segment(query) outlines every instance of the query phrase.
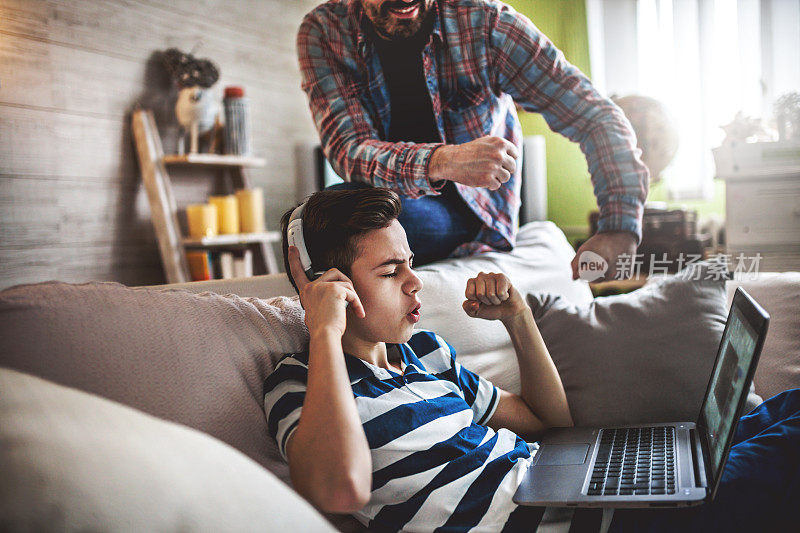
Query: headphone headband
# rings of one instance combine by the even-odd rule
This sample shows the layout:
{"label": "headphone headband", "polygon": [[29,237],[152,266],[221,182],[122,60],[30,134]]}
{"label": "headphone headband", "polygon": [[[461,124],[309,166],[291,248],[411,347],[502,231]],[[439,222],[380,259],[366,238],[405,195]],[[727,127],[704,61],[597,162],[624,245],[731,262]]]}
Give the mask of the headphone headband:
{"label": "headphone headband", "polygon": [[287,228],[287,237],[288,245],[297,247],[299,251],[301,264],[304,271],[308,279],[312,281],[316,279],[322,273],[316,273],[312,267],[311,259],[306,246],[304,238],[302,217],[306,202],[304,202],[296,208],[295,208],[290,216]]}

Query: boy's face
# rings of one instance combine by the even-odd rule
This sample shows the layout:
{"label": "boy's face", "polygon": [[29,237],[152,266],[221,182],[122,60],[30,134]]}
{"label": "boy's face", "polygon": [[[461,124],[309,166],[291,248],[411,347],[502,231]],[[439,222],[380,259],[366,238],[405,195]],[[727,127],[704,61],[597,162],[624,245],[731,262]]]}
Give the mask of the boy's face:
{"label": "boy's face", "polygon": [[411,337],[414,325],[420,318],[420,302],[417,294],[421,289],[423,284],[411,268],[412,256],[404,230],[396,219],[388,227],[370,231],[360,238],[358,245],[360,253],[351,266],[351,278],[355,290],[365,310],[366,318],[359,318],[348,308],[348,330],[361,339],[368,342],[405,343]]}

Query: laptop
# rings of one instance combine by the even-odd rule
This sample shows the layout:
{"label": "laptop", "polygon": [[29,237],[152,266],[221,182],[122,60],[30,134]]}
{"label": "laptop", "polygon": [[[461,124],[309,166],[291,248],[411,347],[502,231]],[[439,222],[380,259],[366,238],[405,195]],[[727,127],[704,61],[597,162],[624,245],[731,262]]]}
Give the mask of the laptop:
{"label": "laptop", "polygon": [[540,442],[540,447],[513,498],[514,502],[521,505],[564,507],[595,507],[618,508],[694,506],[712,500],[716,494],[767,331],[769,315],[745,290],[737,287],[698,419],[694,422],[659,423],[599,428],[554,428],[545,433]]}

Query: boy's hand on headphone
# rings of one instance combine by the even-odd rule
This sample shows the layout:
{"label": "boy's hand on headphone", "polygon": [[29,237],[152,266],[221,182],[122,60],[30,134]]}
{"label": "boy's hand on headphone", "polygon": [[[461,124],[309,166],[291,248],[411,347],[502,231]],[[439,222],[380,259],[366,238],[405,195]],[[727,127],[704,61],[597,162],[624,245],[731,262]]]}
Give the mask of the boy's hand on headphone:
{"label": "boy's hand on headphone", "polygon": [[527,306],[519,293],[513,286],[505,275],[501,273],[486,273],[482,272],[467,281],[465,293],[466,300],[462,304],[464,311],[471,317],[489,320],[507,320],[519,315],[527,310]]}
{"label": "boy's hand on headphone", "polygon": [[288,252],[288,260],[292,276],[297,286],[301,303],[305,311],[305,322],[311,334],[326,331],[333,331],[340,336],[344,334],[346,326],[346,310],[349,304],[355,314],[360,318],[364,318],[366,314],[350,279],[337,269],[330,269],[313,281],[309,281],[302,268],[297,247],[290,246]]}

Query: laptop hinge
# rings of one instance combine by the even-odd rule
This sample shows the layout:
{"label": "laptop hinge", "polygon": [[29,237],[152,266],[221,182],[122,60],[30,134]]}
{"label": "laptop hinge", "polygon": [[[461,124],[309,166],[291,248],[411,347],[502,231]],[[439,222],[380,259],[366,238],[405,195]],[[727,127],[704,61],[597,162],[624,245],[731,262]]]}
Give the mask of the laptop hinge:
{"label": "laptop hinge", "polygon": [[701,442],[696,428],[692,428],[689,432],[693,451],[695,456],[693,462],[695,485],[701,488],[707,488],[708,486],[705,468],[705,462]]}

